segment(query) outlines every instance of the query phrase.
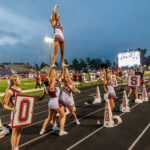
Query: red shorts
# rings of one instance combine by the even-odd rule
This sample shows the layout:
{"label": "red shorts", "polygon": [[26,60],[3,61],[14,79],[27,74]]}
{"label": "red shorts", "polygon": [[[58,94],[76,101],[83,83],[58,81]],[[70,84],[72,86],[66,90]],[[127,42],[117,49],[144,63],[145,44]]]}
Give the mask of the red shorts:
{"label": "red shorts", "polygon": [[60,38],[62,37],[56,36],[55,37],[54,43],[55,42],[64,43],[65,42],[64,39]]}
{"label": "red shorts", "polygon": [[129,87],[133,90],[134,90],[138,87]]}
{"label": "red shorts", "polygon": [[111,95],[108,95],[108,99],[112,99],[115,100],[115,97]]}
{"label": "red shorts", "polygon": [[64,107],[64,105],[59,102],[58,101],[59,107]]}

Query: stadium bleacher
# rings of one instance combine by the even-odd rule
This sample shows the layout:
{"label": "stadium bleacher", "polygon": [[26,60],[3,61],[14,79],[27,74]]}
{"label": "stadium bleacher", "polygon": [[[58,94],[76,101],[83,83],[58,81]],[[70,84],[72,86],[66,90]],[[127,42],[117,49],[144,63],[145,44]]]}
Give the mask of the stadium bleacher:
{"label": "stadium bleacher", "polygon": [[10,76],[8,75],[17,74],[21,74],[19,75],[24,74],[29,74],[31,72],[35,72],[35,69],[31,66],[29,65],[31,64],[25,63],[3,63],[1,64],[0,65],[0,75],[4,76],[5,75]]}

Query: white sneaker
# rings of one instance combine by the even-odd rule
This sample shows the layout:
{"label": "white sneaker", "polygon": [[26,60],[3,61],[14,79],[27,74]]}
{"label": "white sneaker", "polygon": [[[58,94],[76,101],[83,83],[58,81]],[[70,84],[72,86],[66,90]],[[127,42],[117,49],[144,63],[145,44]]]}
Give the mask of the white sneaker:
{"label": "white sneaker", "polygon": [[2,138],[9,134],[10,132],[10,131],[7,127],[3,126],[4,127],[0,128],[0,138]]}
{"label": "white sneaker", "polygon": [[52,129],[54,130],[52,131],[59,131],[61,129],[59,127],[55,126],[54,125]]}
{"label": "white sneaker", "polygon": [[19,148],[17,147],[15,147],[15,150],[19,150]]}
{"label": "white sneaker", "polygon": [[60,130],[59,135],[60,136],[67,135],[69,133],[63,130]]}
{"label": "white sneaker", "polygon": [[53,121],[51,119],[50,124],[52,124],[53,126]]}
{"label": "white sneaker", "polygon": [[7,125],[10,127],[13,125],[10,123]]}
{"label": "white sneaker", "polygon": [[136,103],[138,104],[143,103],[143,100],[139,99],[136,99],[135,102]]}
{"label": "white sneaker", "polygon": [[75,120],[77,125],[81,125],[80,124],[79,120]]}
{"label": "white sneaker", "polygon": [[40,134],[41,135],[45,134],[46,132],[46,130],[45,129],[41,129]]}
{"label": "white sneaker", "polygon": [[0,139],[4,137],[6,136],[4,135],[6,135],[4,130],[0,130]]}

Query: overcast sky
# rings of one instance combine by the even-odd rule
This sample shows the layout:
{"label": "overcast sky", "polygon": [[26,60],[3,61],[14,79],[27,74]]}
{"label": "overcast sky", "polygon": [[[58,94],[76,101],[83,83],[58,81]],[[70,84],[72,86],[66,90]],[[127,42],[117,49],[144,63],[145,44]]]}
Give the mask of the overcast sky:
{"label": "overcast sky", "polygon": [[[49,36],[53,37],[53,29],[48,22],[53,8],[55,4],[59,4],[61,7],[57,11],[61,17],[61,21],[64,27],[65,41],[66,41],[65,58],[69,60],[70,63],[73,58],[87,58],[85,57],[99,58],[97,57],[113,60],[117,53],[126,49],[145,48],[148,50],[148,55],[150,55],[150,8],[149,10],[150,0],[0,0],[0,62],[21,62],[21,55],[24,62],[28,62],[33,64],[42,62],[49,63],[49,54],[48,45],[44,41],[44,36]],[[57,62],[60,58],[60,55],[57,56]]]}

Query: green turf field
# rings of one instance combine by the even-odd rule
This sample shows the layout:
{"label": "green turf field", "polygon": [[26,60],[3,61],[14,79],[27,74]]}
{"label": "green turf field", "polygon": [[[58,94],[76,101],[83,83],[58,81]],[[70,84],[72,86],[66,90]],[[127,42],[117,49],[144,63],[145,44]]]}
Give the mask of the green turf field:
{"label": "green turf field", "polygon": [[150,71],[145,71],[145,75],[150,75]]}
{"label": "green turf field", "polygon": [[[22,80],[21,81],[21,86],[20,86],[22,90],[34,89],[35,87],[35,80],[34,79],[30,80],[28,79],[24,79]],[[0,80],[0,93],[4,93],[8,86],[7,80]]]}
{"label": "green turf field", "polygon": [[[32,92],[23,93],[23,95],[33,96],[37,97],[41,96],[43,91],[41,89],[40,91],[36,91]],[[94,83],[88,83],[85,85],[78,85],[77,88],[79,89],[89,87],[99,85],[103,83],[97,82]],[[0,96],[0,102],[1,100],[2,96],[1,98]]]}
{"label": "green turf field", "polygon": [[[35,81],[34,79],[30,80],[28,79],[24,79],[22,80],[21,81],[21,86],[20,86],[22,90],[34,89],[35,87]],[[4,93],[7,87],[8,87],[7,80],[0,80],[0,93]],[[88,83],[85,85],[78,85],[77,88],[80,88],[78,89],[92,86],[98,85],[103,83],[96,82],[94,83]],[[24,93],[25,95],[29,95],[37,97],[41,95],[42,93],[42,91],[37,91],[33,92]],[[145,71],[145,74],[147,77],[150,76],[150,71]]]}

